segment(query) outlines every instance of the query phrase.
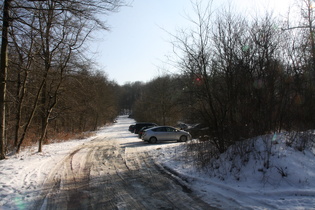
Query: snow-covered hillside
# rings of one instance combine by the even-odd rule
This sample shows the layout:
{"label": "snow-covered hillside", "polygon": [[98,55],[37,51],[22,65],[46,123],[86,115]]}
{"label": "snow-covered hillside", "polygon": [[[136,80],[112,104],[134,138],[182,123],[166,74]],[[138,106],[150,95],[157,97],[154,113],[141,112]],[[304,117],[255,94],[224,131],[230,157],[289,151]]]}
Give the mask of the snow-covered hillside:
{"label": "snow-covered hillside", "polygon": [[[212,160],[205,169],[199,170],[192,166],[194,161],[193,157],[187,157],[187,153],[184,144],[174,148],[165,147],[155,152],[157,161],[166,166],[172,170],[181,177],[189,182],[193,190],[197,191],[209,202],[216,202],[213,198],[216,192],[219,198],[223,197],[226,202],[233,201],[237,202],[241,206],[253,209],[315,209],[315,160],[313,140],[307,141],[307,145],[300,145],[306,142],[295,136],[294,140],[291,134],[284,133],[259,137],[255,139],[245,141],[229,148],[227,152]],[[314,138],[313,134],[302,135],[308,138]],[[301,146],[305,146],[306,150],[301,150]],[[221,208],[229,208],[223,204]],[[220,201],[216,204],[220,205]]]}

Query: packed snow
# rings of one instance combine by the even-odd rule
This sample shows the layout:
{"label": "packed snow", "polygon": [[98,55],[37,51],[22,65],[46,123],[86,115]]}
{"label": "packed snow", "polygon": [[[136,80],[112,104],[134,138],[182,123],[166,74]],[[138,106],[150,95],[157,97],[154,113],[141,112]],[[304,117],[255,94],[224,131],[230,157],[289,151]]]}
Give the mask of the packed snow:
{"label": "packed snow", "polygon": [[[314,149],[309,148],[301,151],[296,146],[288,144],[288,136],[283,134],[259,137],[235,148],[244,150],[244,155],[241,157],[235,154],[233,147],[219,157],[211,161],[206,169],[195,167],[194,160],[186,149],[187,143],[159,143],[153,146],[139,148],[139,152],[146,150],[153,156],[156,163],[177,179],[188,187],[201,198],[213,206],[223,209],[315,209],[315,162]],[[120,116],[115,124],[99,129],[94,136],[89,138],[45,145],[42,153],[37,153],[37,147],[30,147],[17,154],[11,155],[5,160],[0,161],[0,209],[27,209],[36,199],[51,168],[77,147],[90,141],[97,137],[115,135],[125,141],[141,141],[136,135],[126,132],[117,135],[117,132],[121,132],[121,124],[125,124],[124,131],[128,130],[128,124],[135,122],[125,116]]]}

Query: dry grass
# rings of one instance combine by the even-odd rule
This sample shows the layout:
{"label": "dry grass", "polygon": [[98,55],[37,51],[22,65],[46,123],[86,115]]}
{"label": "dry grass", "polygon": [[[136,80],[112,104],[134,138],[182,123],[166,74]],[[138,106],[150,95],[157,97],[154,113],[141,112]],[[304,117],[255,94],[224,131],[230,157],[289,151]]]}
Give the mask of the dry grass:
{"label": "dry grass", "polygon": [[[44,142],[45,145],[53,143],[65,142],[66,141],[77,139],[84,139],[90,137],[94,135],[94,132],[60,132],[58,133],[53,131],[49,131],[47,137]],[[28,148],[32,147],[37,146],[38,142],[40,138],[40,132],[37,131],[39,130],[34,129],[29,131],[24,140],[22,144],[21,149],[22,151]],[[10,144],[7,144],[12,146],[8,146],[7,151],[10,152],[15,151],[16,148],[12,145],[14,145],[13,139],[10,139],[8,143]]]}
{"label": "dry grass", "polygon": [[95,134],[92,132],[88,132],[76,133],[68,132],[70,133],[64,132],[60,132],[62,133],[56,133],[52,135],[52,133],[46,141],[45,144],[55,143],[58,142],[62,142],[71,140],[76,139],[84,139],[92,136]]}

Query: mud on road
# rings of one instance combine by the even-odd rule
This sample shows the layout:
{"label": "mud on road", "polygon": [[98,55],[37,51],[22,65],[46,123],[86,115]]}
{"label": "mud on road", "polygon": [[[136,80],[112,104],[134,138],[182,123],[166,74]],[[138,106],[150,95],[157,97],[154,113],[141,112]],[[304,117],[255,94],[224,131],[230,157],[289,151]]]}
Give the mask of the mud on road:
{"label": "mud on road", "polygon": [[127,121],[116,125],[111,129],[107,130],[108,134],[98,138],[75,149],[61,161],[56,165],[51,167],[51,171],[45,182],[41,194],[33,209],[215,209],[200,199],[192,191],[155,163],[146,147],[151,146],[133,138],[127,130],[129,125]]}

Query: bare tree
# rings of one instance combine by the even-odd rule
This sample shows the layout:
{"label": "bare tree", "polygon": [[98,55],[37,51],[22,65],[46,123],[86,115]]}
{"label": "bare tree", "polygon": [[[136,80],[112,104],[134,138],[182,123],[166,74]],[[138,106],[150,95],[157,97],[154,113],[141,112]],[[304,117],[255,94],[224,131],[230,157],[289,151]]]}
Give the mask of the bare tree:
{"label": "bare tree", "polygon": [[188,32],[183,30],[181,36],[176,36],[174,44],[176,49],[180,49],[180,65],[187,79],[188,92],[193,95],[191,105],[200,112],[200,121],[208,125],[208,135],[210,139],[220,152],[224,152],[228,146],[239,140],[277,130],[281,125],[281,115],[279,110],[283,113],[285,103],[283,98],[287,96],[286,92],[279,91],[283,81],[284,67],[281,62],[282,55],[280,50],[281,36],[281,30],[275,27],[276,22],[271,15],[249,21],[239,15],[234,14],[226,9],[214,16],[209,5],[202,11],[200,4],[195,4],[196,12],[196,20],[192,21],[196,27]]}
{"label": "bare tree", "polygon": [[5,153],[6,141],[5,132],[6,126],[5,128],[6,120],[6,91],[7,75],[8,59],[7,55],[8,47],[8,31],[10,19],[9,12],[10,8],[11,0],[5,0],[3,6],[3,17],[2,34],[1,45],[0,76],[0,160],[5,158]]}
{"label": "bare tree", "polygon": [[315,116],[313,111],[315,104],[314,84],[315,76],[315,55],[314,20],[315,22],[314,3],[310,0],[304,0],[300,1],[296,1],[296,13],[291,14],[298,21],[290,21],[290,14],[289,15],[286,26],[282,26],[283,33],[287,34],[287,44],[283,51],[285,53],[288,64],[290,67],[290,77],[292,81],[292,91],[290,94],[292,99],[291,104],[292,109],[290,109],[291,117],[290,121],[295,123],[291,123],[291,128],[303,130],[313,128]]}

